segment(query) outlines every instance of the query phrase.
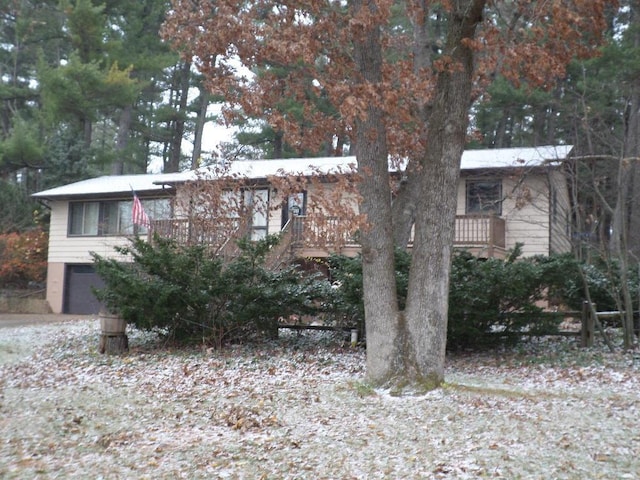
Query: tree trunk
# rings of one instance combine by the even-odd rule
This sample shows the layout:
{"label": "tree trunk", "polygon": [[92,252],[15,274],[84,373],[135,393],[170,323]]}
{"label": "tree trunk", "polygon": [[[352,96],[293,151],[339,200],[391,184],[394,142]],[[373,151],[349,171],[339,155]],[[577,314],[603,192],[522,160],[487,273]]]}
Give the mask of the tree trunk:
{"label": "tree trunk", "polygon": [[201,88],[199,103],[200,107],[196,121],[194,136],[194,144],[191,162],[191,169],[195,169],[199,167],[201,154],[202,154],[202,144],[204,128],[207,121],[207,111],[210,97],[204,88]]}
{"label": "tree trunk", "polygon": [[169,150],[169,157],[164,169],[165,173],[178,172],[180,168],[180,162],[182,154],[181,150],[187,111],[188,94],[190,82],[190,75],[191,63],[185,60],[180,71],[175,73],[178,77],[178,102],[175,114],[175,120],[173,123],[173,130],[171,136],[171,142]]}
{"label": "tree trunk", "polygon": [[86,149],[90,149],[92,142],[93,126],[91,120],[86,118],[82,120],[83,138],[83,142]]}
{"label": "tree trunk", "polygon": [[111,175],[121,175],[124,173],[125,153],[126,149],[127,149],[131,123],[132,113],[132,107],[130,105],[122,109],[120,115],[116,146],[116,152],[117,156],[112,164]]}
{"label": "tree trunk", "polygon": [[284,158],[284,133],[279,130],[274,130],[274,136],[272,146],[273,144],[273,148],[272,159],[279,159]]}
{"label": "tree trunk", "polygon": [[[407,171],[401,181],[395,198],[392,207],[392,215],[394,244],[396,248],[407,249],[411,236],[411,232],[413,228],[417,206],[416,201],[419,197],[418,192],[419,184],[416,177]],[[407,168],[411,168],[410,164]]]}
{"label": "tree trunk", "polygon": [[[419,183],[416,175],[424,151],[423,147],[426,142],[425,136],[430,112],[429,104],[426,99],[414,107],[422,124],[420,131],[420,138],[398,187],[392,206],[392,216],[394,241],[396,248],[406,249],[410,240],[416,213]],[[433,22],[430,14],[427,0],[420,0],[419,5],[412,10],[410,19],[413,30],[413,72],[417,75],[431,66],[432,55],[438,48],[438,39],[441,34],[438,22]]]}
{"label": "tree trunk", "polygon": [[446,50],[456,64],[456,68],[440,73],[437,83],[434,102],[429,120],[429,134],[423,167],[419,173],[420,184],[416,215],[415,232],[405,318],[407,335],[405,347],[405,374],[407,382],[422,389],[435,388],[443,382],[447,326],[449,278],[451,265],[460,163],[465,144],[471,95],[474,55],[465,40],[473,39],[477,25],[481,20],[486,0],[469,0],[458,5],[449,17]]}
{"label": "tree trunk", "polygon": [[[399,349],[400,321],[395,284],[394,259],[388,166],[388,154],[383,110],[371,102],[367,110],[367,117],[356,120],[356,151],[361,179],[359,186],[363,198],[361,210],[366,216],[368,224],[362,233],[363,279],[367,352],[367,376],[369,381],[376,385],[383,385],[393,381],[401,372],[401,359],[402,353]],[[382,78],[382,58],[380,40],[380,31],[378,27],[368,27],[362,32],[356,31],[354,41],[354,59],[363,83],[379,86]],[[371,0],[354,0],[353,5],[354,17],[375,11],[375,2]]]}
{"label": "tree trunk", "polygon": [[[627,199],[629,206],[629,214],[627,238],[628,240],[628,253],[630,257],[640,261],[640,157],[636,156],[629,159],[630,164],[630,182],[629,195]],[[640,109],[640,104],[637,105]]]}

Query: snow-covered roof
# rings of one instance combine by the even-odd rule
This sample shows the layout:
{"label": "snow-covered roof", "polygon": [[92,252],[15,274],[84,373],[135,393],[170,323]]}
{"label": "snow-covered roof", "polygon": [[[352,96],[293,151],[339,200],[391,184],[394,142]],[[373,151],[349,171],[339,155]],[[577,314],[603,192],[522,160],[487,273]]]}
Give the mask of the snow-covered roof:
{"label": "snow-covered roof", "polygon": [[[221,172],[206,166],[197,170],[175,173],[114,176],[104,176],[74,183],[33,194],[38,198],[61,198],[85,196],[112,195],[129,193],[132,189],[141,193],[158,192],[168,185],[190,181],[199,178],[215,178],[221,175],[228,175],[241,178],[261,179],[276,175],[304,175],[309,176],[319,174],[344,173],[352,171],[358,165],[354,156],[346,157],[302,158],[267,160],[237,161],[230,164],[229,168]],[[573,146],[562,145],[525,148],[466,150],[463,154],[461,165],[462,170],[514,168],[525,168],[557,163],[565,159]]]}
{"label": "snow-covered roof", "polygon": [[160,192],[167,187],[162,183],[158,183],[165,174],[139,174],[137,175],[119,175],[103,176],[85,180],[65,185],[36,193],[32,196],[38,198],[61,198],[81,196],[101,196],[108,195],[112,196],[120,194],[126,195],[131,193],[133,189],[137,193]]}
{"label": "snow-covered roof", "polygon": [[561,145],[557,146],[544,146],[528,148],[511,148],[495,149],[467,150],[463,153],[461,165],[462,170],[501,168],[535,167],[550,164],[556,164],[566,159],[573,147],[569,145]]}
{"label": "snow-covered roof", "polygon": [[172,174],[168,174],[161,180],[168,183],[178,183],[193,180],[197,178],[214,178],[224,175],[234,177],[254,179],[262,179],[273,176],[300,175],[304,176],[323,175],[334,173],[347,173],[356,167],[357,163],[354,156],[345,157],[299,158],[264,160],[234,161],[226,169],[203,167],[195,171],[189,171]]}

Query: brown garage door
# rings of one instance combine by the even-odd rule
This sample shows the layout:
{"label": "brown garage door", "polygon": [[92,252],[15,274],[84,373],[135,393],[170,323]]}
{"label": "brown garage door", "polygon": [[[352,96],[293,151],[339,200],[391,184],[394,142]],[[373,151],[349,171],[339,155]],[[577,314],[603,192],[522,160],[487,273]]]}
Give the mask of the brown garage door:
{"label": "brown garage door", "polygon": [[65,290],[64,313],[73,314],[97,314],[100,310],[102,306],[95,296],[92,291],[92,287],[101,288],[105,284],[97,274],[92,265],[80,264],[82,265],[67,265],[65,275]]}

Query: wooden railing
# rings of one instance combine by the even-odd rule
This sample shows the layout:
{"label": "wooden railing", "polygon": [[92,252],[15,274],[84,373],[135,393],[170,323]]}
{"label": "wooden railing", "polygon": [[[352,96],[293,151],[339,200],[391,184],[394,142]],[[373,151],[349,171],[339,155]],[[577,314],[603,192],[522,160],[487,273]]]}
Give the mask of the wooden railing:
{"label": "wooden railing", "polygon": [[[489,255],[493,255],[495,248],[504,249],[506,244],[505,239],[505,220],[499,217],[488,215],[458,215],[455,220],[455,234],[454,245],[458,247],[486,248]],[[357,241],[345,226],[341,220],[335,217],[327,217],[320,221],[309,217],[299,216],[293,218],[292,228],[293,234],[293,244],[296,248],[338,245],[357,245]],[[409,244],[413,242],[412,236]]]}
{"label": "wooden railing", "polygon": [[455,221],[455,231],[454,246],[461,247],[486,248],[488,256],[494,256],[494,250],[497,248],[504,249],[506,245],[505,236],[505,219],[491,215],[457,215]]}
{"label": "wooden railing", "polygon": [[[283,230],[284,247],[278,248],[278,253],[274,258],[284,255],[284,250],[299,251],[305,248],[318,248],[322,249],[358,245],[357,237],[349,230],[347,222],[337,217],[318,218],[294,215]],[[190,225],[188,219],[152,220],[150,239],[154,233],[166,238],[171,238],[181,244],[204,244],[212,246],[215,251],[228,256],[234,253],[235,239],[248,232],[248,228],[241,228],[237,225],[231,234],[228,228],[223,231]],[[499,217],[488,215],[460,215],[455,217],[455,233],[454,246],[475,249],[482,249],[487,256],[494,256],[498,250],[505,251],[505,220]]]}
{"label": "wooden railing", "polygon": [[357,242],[349,231],[347,223],[336,217],[326,217],[318,218],[302,216],[295,216],[291,218],[292,241],[294,248],[357,245]]}
{"label": "wooden railing", "polygon": [[293,226],[294,222],[291,220],[286,223],[281,232],[279,243],[272,248],[267,255],[265,263],[266,267],[272,270],[280,269],[281,267],[290,263],[294,254],[293,237]]}
{"label": "wooden railing", "polygon": [[[221,249],[227,245],[231,236],[228,228],[224,229],[218,229],[191,221],[186,218],[175,218],[164,220],[152,220],[149,235],[150,241],[156,235],[162,238],[171,239],[182,245],[196,245],[198,244],[210,246],[212,250],[217,251]],[[237,231],[237,226],[231,230]]]}

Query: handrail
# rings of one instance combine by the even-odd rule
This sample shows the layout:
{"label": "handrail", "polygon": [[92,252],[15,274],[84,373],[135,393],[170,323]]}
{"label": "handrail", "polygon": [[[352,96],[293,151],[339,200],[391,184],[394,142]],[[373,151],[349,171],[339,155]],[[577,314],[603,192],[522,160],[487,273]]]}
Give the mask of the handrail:
{"label": "handrail", "polygon": [[285,258],[291,255],[293,242],[292,221],[288,220],[281,230],[279,243],[273,247],[268,254],[265,263],[268,269],[274,270],[286,263]]}
{"label": "handrail", "polygon": [[[337,217],[292,216],[281,230],[283,237],[279,245],[271,256],[275,258],[284,254],[287,249],[291,251],[307,247],[313,248],[357,246],[358,242],[348,230],[348,223]],[[250,231],[248,222],[238,222],[233,232],[208,228],[204,225],[199,227],[185,219],[153,220],[149,232],[150,239],[156,233],[163,237],[172,238],[178,242],[186,244],[203,243],[212,246],[216,254],[228,257],[237,254],[236,240]],[[505,219],[492,215],[456,215],[455,220],[455,230],[454,245],[459,247],[484,248],[489,256],[493,256],[496,248],[501,249],[506,248],[505,235]]]}

